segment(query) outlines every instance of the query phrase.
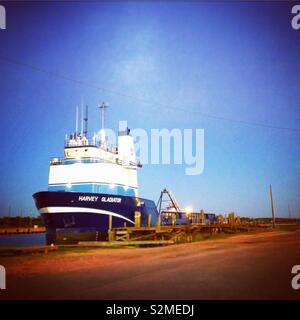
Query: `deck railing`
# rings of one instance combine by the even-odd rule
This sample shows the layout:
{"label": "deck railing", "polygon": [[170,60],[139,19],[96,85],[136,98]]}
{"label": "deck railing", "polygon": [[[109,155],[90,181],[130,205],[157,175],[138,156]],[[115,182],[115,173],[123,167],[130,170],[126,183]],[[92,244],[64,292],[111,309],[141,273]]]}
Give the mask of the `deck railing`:
{"label": "deck railing", "polygon": [[78,163],[115,163],[122,166],[138,167],[142,167],[142,164],[139,162],[136,163],[131,161],[127,162],[117,159],[114,161],[106,159],[100,158],[89,157],[87,158],[80,158],[76,159],[76,158],[71,159],[67,159],[59,157],[55,157],[50,159],[50,165],[62,165]]}

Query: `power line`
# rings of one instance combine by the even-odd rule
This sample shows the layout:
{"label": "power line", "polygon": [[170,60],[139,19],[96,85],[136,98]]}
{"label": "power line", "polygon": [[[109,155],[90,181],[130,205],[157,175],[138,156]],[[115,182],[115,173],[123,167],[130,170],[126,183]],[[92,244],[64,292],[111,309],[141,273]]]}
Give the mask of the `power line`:
{"label": "power line", "polygon": [[[68,81],[84,86],[90,87],[101,91],[105,91],[120,96],[134,100],[157,107],[161,107],[172,110],[178,111],[187,112],[187,110],[183,108],[174,107],[163,103],[157,102],[152,101],[138,97],[136,97],[117,91],[110,89],[85,81],[80,80],[58,73],[54,72],[22,62],[10,59],[10,58],[0,56],[0,61],[8,63],[14,65],[25,67],[38,72],[50,75],[50,76]],[[300,129],[296,128],[278,126],[257,122],[243,120],[225,117],[206,113],[201,111],[188,109],[188,113],[197,114],[203,117],[219,120],[237,123],[252,126],[281,130],[297,132],[300,132]]]}

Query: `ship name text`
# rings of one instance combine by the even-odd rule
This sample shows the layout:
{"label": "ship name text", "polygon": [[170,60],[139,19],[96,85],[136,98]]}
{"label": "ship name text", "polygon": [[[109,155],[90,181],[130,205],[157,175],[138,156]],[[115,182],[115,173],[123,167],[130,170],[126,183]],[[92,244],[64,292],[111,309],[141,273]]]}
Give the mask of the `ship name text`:
{"label": "ship name text", "polygon": [[104,202],[119,203],[121,203],[121,198],[115,197],[103,197],[102,196],[101,201]]}
{"label": "ship name text", "polygon": [[97,202],[98,198],[98,196],[79,196],[78,200],[81,201],[96,202]]}
{"label": "ship name text", "polygon": [[[103,196],[102,198],[101,196],[101,202],[119,203],[121,203],[121,201],[122,199],[118,197],[107,197]],[[78,199],[78,201],[93,202],[97,202],[99,197],[97,196],[79,196]]]}

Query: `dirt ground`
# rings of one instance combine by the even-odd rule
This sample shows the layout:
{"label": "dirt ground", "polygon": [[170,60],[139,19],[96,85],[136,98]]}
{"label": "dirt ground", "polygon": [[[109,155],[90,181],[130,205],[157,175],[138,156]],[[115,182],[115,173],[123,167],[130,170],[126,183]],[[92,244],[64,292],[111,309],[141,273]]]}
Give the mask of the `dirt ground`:
{"label": "dirt ground", "polygon": [[294,264],[300,264],[300,230],[288,231],[278,230],[256,234],[236,235],[228,238],[176,245],[166,247],[144,248],[101,249],[77,252],[72,251],[52,253],[47,255],[23,256],[8,258],[0,258],[0,264],[5,266],[7,274],[7,290],[0,290],[0,299],[300,299],[300,290],[294,290],[291,286],[292,275],[291,270]]}

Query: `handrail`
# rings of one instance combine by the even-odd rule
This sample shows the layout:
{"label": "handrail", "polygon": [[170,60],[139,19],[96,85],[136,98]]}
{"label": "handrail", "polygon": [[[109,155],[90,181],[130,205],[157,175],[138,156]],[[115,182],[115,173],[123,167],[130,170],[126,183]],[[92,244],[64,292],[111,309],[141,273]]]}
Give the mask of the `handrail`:
{"label": "handrail", "polygon": [[67,139],[65,142],[65,147],[69,147],[84,146],[94,146],[98,147],[102,144],[98,141],[97,141],[94,139],[81,138],[79,139]]}
{"label": "handrail", "polygon": [[127,162],[121,160],[117,158],[116,159],[115,161],[107,160],[108,159],[90,157],[84,158],[77,158],[79,159],[74,158],[70,159],[66,159],[61,157],[54,157],[50,159],[50,165],[61,165],[65,164],[82,163],[115,163],[122,166],[138,167],[142,167],[142,165],[140,162],[136,163],[131,161]]}
{"label": "handrail", "polygon": [[103,144],[102,142],[95,139],[89,139],[85,137],[81,138],[76,137],[78,138],[73,139],[75,138],[65,140],[64,146],[65,148],[82,147],[95,147],[100,148],[106,151],[112,152],[113,153],[117,153],[117,147],[114,145],[107,144]]}

